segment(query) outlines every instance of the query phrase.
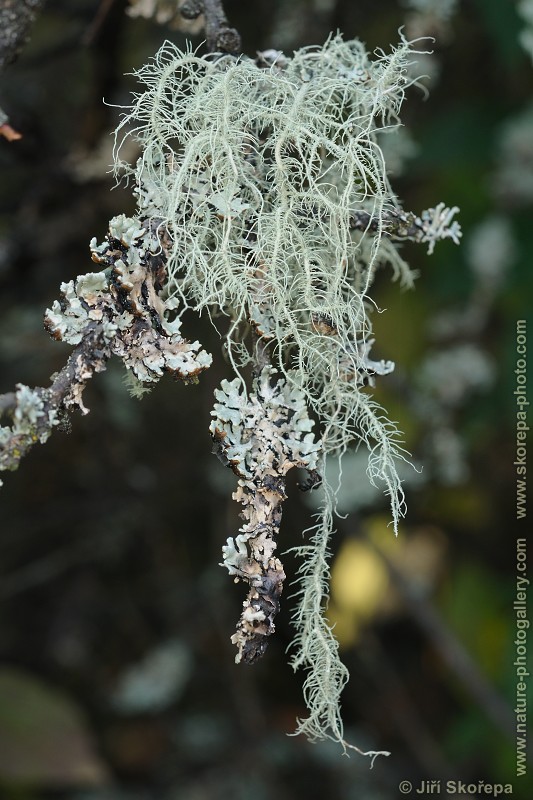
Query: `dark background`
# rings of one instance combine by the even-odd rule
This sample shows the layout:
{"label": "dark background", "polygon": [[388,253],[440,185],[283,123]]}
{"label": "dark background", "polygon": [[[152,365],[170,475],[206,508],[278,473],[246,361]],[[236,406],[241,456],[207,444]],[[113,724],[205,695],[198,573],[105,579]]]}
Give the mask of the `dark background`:
{"label": "dark background", "polygon": [[[528,778],[516,778],[514,741],[516,538],[526,536],[531,524],[516,521],[513,424],[516,319],[528,318],[532,331],[533,173],[533,123],[523,145],[505,146],[505,129],[532,102],[533,65],[516,38],[523,26],[511,1],[465,1],[435,44],[434,63],[440,66],[427,98],[410,89],[402,118],[418,148],[393,183],[406,208],[418,211],[442,201],[461,208],[463,244],[440,243],[430,258],[423,247],[405,246],[404,255],[420,275],[415,292],[404,293],[384,274],[377,280],[376,349],[398,367],[376,392],[406,434],[406,445],[424,472],[408,484],[408,516],[394,540],[384,497],[356,501],[364,473],[354,464],[352,514],[341,520],[335,538],[331,612],[351,678],[342,698],[347,739],[363,748],[392,751],[370,770],[367,758],[342,756],[337,745],[287,737],[302,714],[301,674],[293,675],[285,651],[292,636],[290,586],[286,586],[276,637],[258,666],[235,665],[230,641],[244,593],[219,566],[222,543],[239,528],[231,477],[211,454],[208,430],[214,387],[230,373],[208,319],[189,320],[187,333],[214,354],[214,364],[195,387],[164,380],[140,403],[127,395],[121,365],[114,363],[85,390],[90,415],[73,417],[71,434],[56,432],[45,446],[36,446],[15,474],[2,474],[0,521],[0,797],[31,799],[51,796],[88,800],[251,800],[315,798],[381,800],[400,797],[399,782],[429,780],[452,780],[512,783],[514,797],[528,797]],[[183,45],[184,35],[144,19],[130,19],[118,0],[98,24],[99,0],[48,2],[20,59],[0,77],[0,102],[23,139],[10,143],[0,138],[0,392],[11,391],[17,382],[41,386],[64,364],[70,348],[51,341],[42,328],[42,314],[58,295],[60,283],[92,269],[87,244],[94,235],[102,242],[110,216],[134,211],[126,188],[114,188],[110,174],[112,132],[136,82],[131,75],[167,37]],[[396,42],[407,11],[394,1],[226,2],[226,14],[242,35],[244,51],[322,43],[332,29],[363,39],[370,50]],[[465,343],[489,363],[493,377],[462,392],[452,406],[424,383],[424,363]],[[497,218],[513,239],[502,257],[502,279],[487,301],[481,324],[467,322],[484,288],[470,266],[470,243],[481,224],[489,229]],[[282,527],[281,551],[299,544],[312,515],[292,481]],[[431,443],[442,427],[465,448],[459,471]],[[457,315],[450,334],[435,333],[435,322],[444,313]],[[457,379],[454,356],[443,367],[442,383]],[[283,559],[288,576],[298,564],[290,554]],[[526,187],[513,192],[513,167]]]}

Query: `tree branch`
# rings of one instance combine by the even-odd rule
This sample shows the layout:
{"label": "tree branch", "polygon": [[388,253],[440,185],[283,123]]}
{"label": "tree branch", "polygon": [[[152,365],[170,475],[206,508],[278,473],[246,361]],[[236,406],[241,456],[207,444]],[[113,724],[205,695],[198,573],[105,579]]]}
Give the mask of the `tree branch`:
{"label": "tree branch", "polygon": [[17,384],[17,390],[0,396],[0,416],[9,416],[12,420],[11,427],[0,428],[0,470],[16,470],[21,460],[37,442],[44,443],[52,433],[53,428],[64,421],[66,410],[76,406],[85,414],[89,412],[82,403],[82,393],[88,381],[95,373],[105,370],[111,352],[104,339],[102,323],[90,322],[85,330],[82,340],[70,355],[66,364],[60,371],[52,376],[53,380],[49,388],[36,387],[34,390],[22,384]]}
{"label": "tree branch", "polygon": [[[223,9],[221,0],[202,0],[198,5],[202,6],[205,17],[205,29],[208,49],[212,52],[239,53],[241,49],[241,41],[240,36],[237,30],[228,26],[228,22]],[[183,16],[183,7],[181,11]]]}
{"label": "tree branch", "polygon": [[365,211],[354,211],[350,218],[350,226],[351,230],[365,231],[369,230],[375,232],[381,231],[382,235],[388,236],[394,241],[411,241],[419,243],[428,243],[428,253],[432,254],[436,241],[446,238],[451,238],[457,245],[462,234],[459,223],[453,219],[459,208],[447,208],[444,203],[440,203],[435,208],[427,209],[418,216],[411,212],[406,212],[401,209],[389,210],[384,210],[381,217],[376,217]]}
{"label": "tree branch", "polygon": [[166,372],[186,382],[196,382],[197,376],[211,364],[211,356],[201,349],[199,342],[190,343],[180,335],[180,321],[168,322],[166,316],[168,309],[161,295],[166,279],[166,259],[162,246],[166,236],[157,220],[145,221],[121,215],[112,219],[107,239],[102,245],[91,244],[93,260],[103,267],[102,271],[83,275],[61,285],[61,301],[55,301],[45,316],[45,327],[52,336],[76,346],[64,368],[54,376],[50,389],[35,389],[19,384],[16,392],[0,396],[0,415],[10,415],[12,422],[11,427],[0,427],[0,470],[16,470],[21,459],[37,441],[46,442],[53,428],[63,422],[66,410],[76,406],[84,413],[89,413],[82,401],[82,394],[88,380],[97,372],[103,371],[111,354],[118,356],[133,375],[141,391],[144,383],[154,383]]}

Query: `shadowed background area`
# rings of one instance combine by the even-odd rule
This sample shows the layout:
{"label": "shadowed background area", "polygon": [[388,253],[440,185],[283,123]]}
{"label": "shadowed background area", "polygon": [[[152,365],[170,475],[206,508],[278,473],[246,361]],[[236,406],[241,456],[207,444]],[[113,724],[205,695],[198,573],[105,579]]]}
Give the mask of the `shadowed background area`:
{"label": "shadowed background area", "polygon": [[[231,494],[235,481],[212,454],[208,430],[214,389],[230,372],[209,319],[186,318],[184,332],[214,354],[214,364],[194,387],[164,379],[140,402],[128,395],[122,366],[112,362],[83,395],[91,414],[73,416],[71,433],[55,432],[46,445],[35,447],[0,490],[0,797],[32,800],[51,796],[79,800],[184,800],[266,799],[393,800],[401,780],[512,783],[514,797],[528,797],[529,776],[517,777],[516,732],[517,539],[526,542],[528,517],[517,520],[516,429],[516,340],[532,328],[533,66],[518,37],[527,42],[527,22],[507,0],[464,0],[449,19],[427,11],[440,3],[322,0],[226,2],[226,14],[242,36],[244,52],[322,43],[332,30],[361,38],[370,50],[395,44],[402,24],[408,36],[435,35],[434,53],[415,66],[430,94],[411,88],[401,117],[406,127],[383,143],[394,186],[406,209],[419,212],[440,202],[461,207],[462,245],[440,242],[430,258],[421,247],[406,245],[402,252],[420,275],[414,292],[404,292],[385,275],[376,281],[376,357],[395,360],[396,372],[381,379],[375,394],[402,430],[418,471],[405,469],[408,514],[396,540],[389,525],[387,500],[368,487],[362,450],[346,458],[334,551],[330,616],[352,677],[342,697],[347,739],[364,749],[390,750],[370,771],[368,759],[342,757],[337,745],[287,737],[304,710],[300,675],[292,675],[285,651],[292,637],[290,580],[299,565],[291,554],[284,555],[286,584],[275,636],[257,666],[236,665],[230,641],[245,592],[219,566],[222,545],[241,525]],[[87,246],[93,236],[102,241],[110,217],[135,209],[128,187],[112,188],[112,133],[136,83],[132,73],[168,38],[184,46],[184,33],[126,13],[126,0],[60,0],[45,5],[18,60],[0,75],[0,104],[22,140],[0,140],[0,395],[21,383],[46,386],[71,349],[48,338],[42,327],[43,312],[58,297],[60,283],[92,269]],[[300,493],[292,477],[282,525],[281,552],[302,543],[302,532],[312,524],[313,498]]]}

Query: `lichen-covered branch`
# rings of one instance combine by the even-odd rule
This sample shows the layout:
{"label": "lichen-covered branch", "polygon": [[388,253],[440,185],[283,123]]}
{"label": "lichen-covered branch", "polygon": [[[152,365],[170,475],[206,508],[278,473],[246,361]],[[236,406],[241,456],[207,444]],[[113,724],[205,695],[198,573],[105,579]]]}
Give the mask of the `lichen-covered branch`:
{"label": "lichen-covered branch", "polygon": [[106,343],[102,324],[93,320],[85,328],[81,340],[70,356],[65,367],[53,376],[52,382],[49,388],[37,387],[33,389],[23,384],[18,383],[16,391],[0,396],[0,418],[9,418],[10,426],[0,426],[0,471],[17,469],[21,460],[37,442],[44,443],[50,436],[54,427],[66,422],[66,411],[78,406],[83,413],[88,413],[82,402],[82,393],[89,379],[96,373],[105,370],[110,351]]}
{"label": "lichen-covered branch", "polygon": [[459,209],[455,207],[447,208],[444,203],[440,203],[434,208],[425,210],[418,216],[411,212],[406,212],[401,209],[383,210],[381,217],[376,217],[365,211],[355,211],[350,218],[350,228],[353,230],[378,232],[396,242],[409,241],[428,244],[428,254],[432,253],[437,241],[448,238],[458,245],[462,233],[459,223],[453,218]]}
{"label": "lichen-covered branch", "polygon": [[199,374],[211,365],[211,356],[201,349],[199,342],[191,343],[181,337],[179,318],[169,322],[168,315],[174,308],[160,296],[166,281],[165,265],[166,259],[160,239],[162,235],[157,219],[144,223],[137,218],[129,218],[121,215],[112,219],[106,241],[98,246],[94,238],[91,243],[92,259],[105,268],[101,272],[80,276],[74,281],[62,284],[62,299],[54,303],[45,315],[45,326],[53,337],[76,345],[81,340],[85,327],[90,320],[101,321],[105,341],[112,354],[119,356],[140,382],[155,382],[166,372],[187,382],[194,382]]}
{"label": "lichen-covered branch", "polygon": [[239,649],[235,660],[253,663],[265,652],[269,637],[275,630],[274,620],[277,613],[285,575],[282,564],[275,554],[285,492],[286,473],[294,466],[315,470],[320,444],[314,441],[312,430],[313,423],[307,413],[304,394],[290,387],[283,378],[273,381],[275,370],[267,365],[254,382],[252,393],[247,397],[239,377],[232,381],[223,381],[220,389],[216,390],[216,402],[210,429],[216,454],[239,478],[237,490],[232,497],[243,505],[242,516],[245,522],[235,539],[230,537],[223,549],[224,564],[237,581],[244,580],[250,587],[236,631],[231,640]]}
{"label": "lichen-covered branch", "polygon": [[211,356],[203,350],[198,342],[189,342],[181,336],[179,319],[170,322],[167,315],[173,311],[172,305],[161,297],[166,280],[164,248],[162,244],[164,233],[155,220],[144,223],[138,219],[121,215],[111,220],[109,232],[104,243],[98,246],[93,238],[91,244],[92,258],[104,268],[101,272],[84,274],[61,285],[61,297],[45,314],[45,327],[53,337],[76,346],[64,368],[54,376],[50,387],[32,389],[19,383],[16,392],[0,396],[0,416],[9,417],[12,424],[0,428],[0,470],[14,470],[33,444],[46,441],[55,426],[65,419],[66,412],[76,407],[84,414],[89,412],[83,403],[82,394],[88,380],[96,373],[105,370],[108,359],[113,355],[119,356],[138,382],[145,384],[157,381],[166,372],[186,382],[195,382],[199,374],[211,365]]}

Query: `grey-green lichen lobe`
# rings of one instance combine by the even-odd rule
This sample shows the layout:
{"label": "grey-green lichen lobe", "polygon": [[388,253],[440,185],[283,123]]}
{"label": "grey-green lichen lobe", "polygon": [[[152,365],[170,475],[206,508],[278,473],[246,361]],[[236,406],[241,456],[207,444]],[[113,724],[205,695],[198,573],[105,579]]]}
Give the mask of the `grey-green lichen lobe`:
{"label": "grey-green lichen lobe", "polygon": [[16,387],[14,406],[10,414],[11,418],[11,425],[5,426],[0,426],[0,471],[12,471],[16,470],[23,455],[37,442],[43,443],[47,441],[53,429],[59,422],[57,410],[49,407],[46,401],[46,391],[41,389],[33,389],[19,382]]}
{"label": "grey-green lichen lobe", "polygon": [[33,389],[19,382],[15,395],[16,399],[12,430],[16,435],[23,434],[37,437],[40,442],[44,442],[49,437],[52,426],[58,424],[57,412],[46,408],[42,391]]}
{"label": "grey-green lichen lobe", "polygon": [[125,246],[129,248],[136,244],[137,241],[146,235],[147,231],[143,226],[139,224],[139,220],[122,214],[116,216],[109,221],[109,231],[111,236],[122,242]]}

